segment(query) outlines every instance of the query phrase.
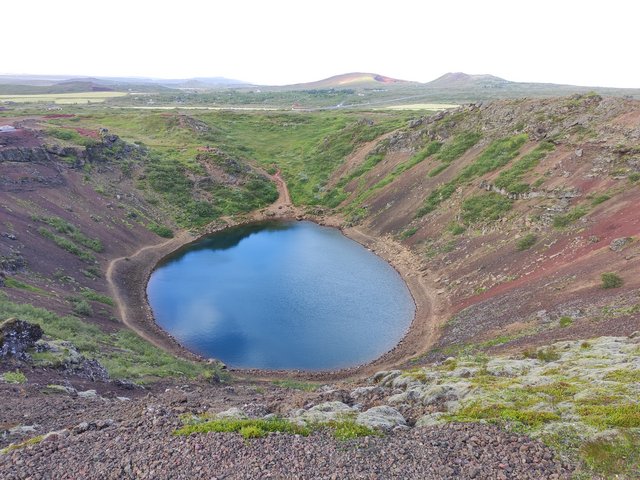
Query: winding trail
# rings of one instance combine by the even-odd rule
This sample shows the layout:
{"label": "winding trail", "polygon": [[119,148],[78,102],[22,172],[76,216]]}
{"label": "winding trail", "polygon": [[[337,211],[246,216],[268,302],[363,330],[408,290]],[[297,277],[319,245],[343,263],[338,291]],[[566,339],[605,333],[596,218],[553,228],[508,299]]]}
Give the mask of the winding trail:
{"label": "winding trail", "polygon": [[[121,322],[143,338],[157,347],[182,356],[186,350],[174,341],[168,341],[165,337],[169,335],[163,331],[163,335],[158,335],[157,332],[150,333],[147,323],[142,324],[134,319],[141,310],[145,310],[144,305],[135,304],[135,307],[129,303],[130,297],[123,292],[123,279],[114,277],[114,272],[121,272],[126,269],[128,263],[136,264],[144,257],[144,261],[157,257],[158,260],[167,254],[194,239],[190,233],[182,231],[175,237],[159,244],[150,245],[142,247],[129,256],[125,256],[113,259],[109,262],[106,272],[106,279],[116,304]],[[149,275],[154,264],[154,262],[149,270]],[[137,308],[137,312],[133,312],[133,308]],[[194,356],[189,352],[189,357]],[[176,350],[176,344],[180,347]]]}
{"label": "winding trail", "polygon": [[291,198],[286,183],[282,177],[279,169],[271,178],[275,181],[278,191],[279,195],[278,199],[274,202],[273,206],[279,207],[282,206],[292,206]]}

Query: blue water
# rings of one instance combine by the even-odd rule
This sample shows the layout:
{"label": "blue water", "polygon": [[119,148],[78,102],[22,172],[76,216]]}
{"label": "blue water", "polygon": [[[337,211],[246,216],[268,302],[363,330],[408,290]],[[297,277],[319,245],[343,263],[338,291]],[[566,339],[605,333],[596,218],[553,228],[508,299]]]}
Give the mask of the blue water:
{"label": "blue water", "polygon": [[191,350],[204,356],[219,359],[233,367],[271,369],[329,370],[359,365],[373,360],[394,347],[409,327],[415,308],[407,286],[395,270],[384,261],[335,229],[319,226],[310,222],[268,222],[234,228],[206,237],[176,252],[159,265],[150,278],[147,293],[157,323]]}

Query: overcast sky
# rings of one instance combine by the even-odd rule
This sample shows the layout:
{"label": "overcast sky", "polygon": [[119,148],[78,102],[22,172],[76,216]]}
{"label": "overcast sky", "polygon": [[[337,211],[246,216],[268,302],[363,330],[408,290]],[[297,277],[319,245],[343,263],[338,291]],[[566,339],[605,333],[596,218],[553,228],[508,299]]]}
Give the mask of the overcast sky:
{"label": "overcast sky", "polygon": [[640,87],[640,0],[579,1],[567,0],[504,1],[494,0],[385,0],[321,0],[317,1],[253,0],[216,1],[68,0],[5,1],[0,6],[1,23],[0,73],[71,74],[102,76],[145,76],[175,78],[202,76],[223,76],[261,84],[285,84],[311,81],[351,71],[372,72],[408,80],[429,81],[447,72],[488,73],[511,80],[561,83],[595,86]]}

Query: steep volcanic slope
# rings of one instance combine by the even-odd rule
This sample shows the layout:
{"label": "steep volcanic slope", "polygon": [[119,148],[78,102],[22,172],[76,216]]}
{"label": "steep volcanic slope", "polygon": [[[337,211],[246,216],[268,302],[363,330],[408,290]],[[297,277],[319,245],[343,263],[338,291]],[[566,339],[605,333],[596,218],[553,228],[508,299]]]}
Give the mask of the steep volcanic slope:
{"label": "steep volcanic slope", "polygon": [[[422,259],[418,268],[437,285],[438,295],[447,300],[449,321],[442,327],[439,339],[427,339],[424,346],[438,343],[436,351],[488,347],[517,347],[560,339],[611,333],[627,334],[638,328],[640,297],[640,216],[637,209],[640,193],[640,102],[587,95],[561,99],[505,101],[462,107],[458,110],[418,119],[378,144],[358,166],[331,179],[336,188],[328,197],[338,203],[350,222],[377,236],[390,236],[410,246]],[[613,272],[624,281],[620,288],[602,288],[601,273]]]}
{"label": "steep volcanic slope", "polygon": [[163,237],[171,237],[176,226],[196,228],[230,212],[248,211],[269,203],[277,197],[276,189],[267,175],[217,149],[204,149],[195,155],[193,168],[188,169],[175,162],[171,163],[143,146],[125,142],[105,129],[101,131],[78,128],[52,128],[47,126],[45,118],[9,119],[14,128],[0,133],[0,263],[0,284],[10,300],[26,302],[64,314],[73,313],[110,331],[118,330],[117,312],[104,277],[110,260],[132,254],[140,247],[160,243]]}

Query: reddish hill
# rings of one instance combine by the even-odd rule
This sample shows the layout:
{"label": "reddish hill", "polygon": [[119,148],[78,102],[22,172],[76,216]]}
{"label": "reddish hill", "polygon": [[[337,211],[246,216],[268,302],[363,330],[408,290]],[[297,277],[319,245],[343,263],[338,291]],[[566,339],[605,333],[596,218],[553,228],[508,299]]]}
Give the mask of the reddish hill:
{"label": "reddish hill", "polygon": [[373,73],[354,72],[333,76],[319,81],[290,85],[284,88],[291,89],[318,89],[341,88],[373,88],[381,86],[404,84],[411,84],[412,82],[397,79]]}

